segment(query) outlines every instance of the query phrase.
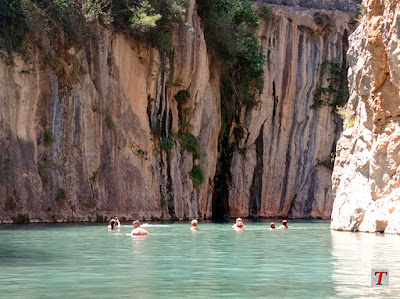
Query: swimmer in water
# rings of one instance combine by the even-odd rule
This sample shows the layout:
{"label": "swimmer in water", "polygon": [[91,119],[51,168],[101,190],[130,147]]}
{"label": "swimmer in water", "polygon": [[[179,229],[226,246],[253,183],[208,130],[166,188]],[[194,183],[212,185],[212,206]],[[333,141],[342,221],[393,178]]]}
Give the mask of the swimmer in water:
{"label": "swimmer in water", "polygon": [[149,234],[145,229],[141,228],[140,227],[140,222],[139,220],[135,220],[133,223],[134,228],[131,232],[130,234],[126,234],[131,236],[140,235],[149,235]]}
{"label": "swimmer in water", "polygon": [[197,223],[198,225],[198,221],[195,219],[191,221],[191,225],[192,225],[190,229],[190,230],[194,231],[198,230]]}
{"label": "swimmer in water", "polygon": [[239,231],[244,230],[245,226],[243,222],[241,221],[237,221],[236,224],[236,228],[233,228],[237,231]]}
{"label": "swimmer in water", "polygon": [[242,220],[242,218],[238,218],[237,217],[236,222],[232,227],[233,229],[237,229],[238,227],[238,222],[241,222],[243,228],[242,229],[246,228],[245,227],[244,224]]}
{"label": "swimmer in water", "polygon": [[115,224],[116,228],[120,229],[121,228],[121,224],[119,220],[118,221],[118,217],[115,217],[114,220],[115,220]]}
{"label": "swimmer in water", "polygon": [[110,220],[108,227],[109,230],[118,229],[122,228],[121,227],[121,225],[118,219],[118,217],[114,217],[116,218]]}
{"label": "swimmer in water", "polygon": [[286,219],[282,221],[282,227],[281,225],[280,229],[287,229],[291,227],[287,225],[288,221]]}
{"label": "swimmer in water", "polygon": [[270,230],[275,230],[275,224],[276,223],[272,222],[270,224]]}

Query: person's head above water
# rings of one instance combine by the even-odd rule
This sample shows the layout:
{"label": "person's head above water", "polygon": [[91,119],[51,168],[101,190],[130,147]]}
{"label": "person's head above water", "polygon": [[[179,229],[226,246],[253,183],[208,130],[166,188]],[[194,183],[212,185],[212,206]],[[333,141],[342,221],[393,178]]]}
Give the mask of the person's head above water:
{"label": "person's head above water", "polygon": [[191,221],[191,225],[193,226],[197,226],[198,222],[195,218],[194,220]]}
{"label": "person's head above water", "polygon": [[285,219],[282,221],[282,225],[287,226],[288,221]]}
{"label": "person's head above water", "polygon": [[118,217],[113,218],[117,221],[118,219]]}
{"label": "person's head above water", "polygon": [[109,223],[110,223],[111,230],[112,229],[113,229],[115,225],[115,220],[113,219],[111,219]]}
{"label": "person's head above water", "polygon": [[135,220],[134,222],[133,220],[133,225],[136,229],[136,227],[140,227],[140,221],[139,220]]}
{"label": "person's head above water", "polygon": [[242,223],[242,218],[238,218],[237,217],[236,222],[241,221]]}
{"label": "person's head above water", "polygon": [[270,223],[270,228],[275,229],[275,223],[273,222]]}

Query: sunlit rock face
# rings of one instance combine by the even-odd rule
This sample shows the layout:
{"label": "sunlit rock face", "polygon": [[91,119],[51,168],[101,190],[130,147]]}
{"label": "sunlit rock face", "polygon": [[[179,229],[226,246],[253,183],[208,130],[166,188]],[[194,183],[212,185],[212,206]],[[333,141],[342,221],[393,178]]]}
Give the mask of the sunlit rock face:
{"label": "sunlit rock face", "polygon": [[[261,32],[260,37],[268,51],[268,62],[265,69],[264,91],[259,108],[242,117],[249,134],[240,146],[248,148],[245,154],[236,152],[233,157],[229,204],[231,217],[249,214],[256,216],[270,217],[321,218],[329,219],[332,207],[331,176],[332,171],[331,156],[337,136],[336,121],[331,107],[323,106],[317,109],[310,109],[314,101],[313,96],[318,83],[327,79],[330,75],[321,72],[321,66],[324,61],[342,61],[346,50],[346,35],[349,30],[350,17],[347,13],[336,11],[305,10],[293,7],[273,6],[274,16],[273,20],[267,23]],[[332,26],[327,26],[317,22],[319,17]]]}
{"label": "sunlit rock face", "polygon": [[[199,18],[196,13],[195,2],[191,0],[186,17],[186,27],[177,29],[174,38],[175,62],[160,56],[158,51],[133,42],[100,26],[93,29],[96,38],[86,50],[69,50],[80,59],[85,71],[75,83],[67,89],[63,87],[53,71],[45,67],[35,54],[30,65],[16,57],[14,66],[7,65],[0,58],[0,104],[0,131],[1,147],[0,222],[53,221],[81,221],[96,220],[97,215],[109,218],[116,215],[127,219],[176,218],[210,216],[211,204],[210,189],[215,170],[220,123],[219,104],[219,80],[218,73],[211,74],[204,36]],[[194,188],[189,174],[193,166],[193,155],[182,148],[177,140],[169,154],[159,148],[160,137],[168,137],[166,132],[178,131],[178,107],[174,97],[179,91],[188,89],[190,93],[188,120],[192,127],[192,134],[199,138],[201,156],[199,162],[204,172],[204,182],[199,188]],[[62,61],[68,75],[72,69],[72,65]]]}
{"label": "sunlit rock face", "polygon": [[[93,28],[96,39],[89,41],[89,47],[69,50],[81,63],[84,71],[68,86],[34,53],[31,60],[25,61],[16,55],[13,66],[0,59],[0,156],[0,222],[94,221],[116,216],[127,219],[166,219],[211,218],[213,209],[214,181],[219,154],[220,112],[220,67],[213,63],[205,41],[201,20],[197,14],[195,1],[191,0],[186,15],[186,24],[178,28],[173,37],[174,58],[169,57],[98,25]],[[320,71],[323,61],[343,61],[352,14],[340,11],[308,9],[301,0],[291,6],[272,5],[273,17],[258,32],[269,62],[265,66],[264,90],[258,108],[242,113],[240,121],[248,135],[239,142],[245,152],[233,154],[229,187],[229,207],[225,216],[297,217],[329,218],[332,206],[331,179],[332,165],[330,160],[338,135],[336,120],[331,108],[310,109],[317,84],[327,84],[329,74]],[[160,139],[169,137],[184,123],[199,141],[200,158],[196,161],[191,153],[182,147],[178,137],[173,136],[173,148],[168,152],[160,147]],[[196,162],[203,168],[204,182],[196,187],[190,174]],[[64,76],[74,76],[73,63],[59,60]],[[180,106],[174,97],[180,90],[189,90],[189,100]]]}
{"label": "sunlit rock face", "polygon": [[333,184],[334,202],[331,228],[339,230],[396,233],[400,233],[400,102],[399,98],[400,82],[400,45],[399,41],[400,33],[400,6],[399,1],[370,1],[363,1],[365,8],[365,14],[360,25],[350,38],[350,49],[348,53],[350,66],[349,77],[351,92],[351,97],[348,106],[355,112],[355,121],[354,126],[346,130],[338,144],[336,161],[332,180]]}

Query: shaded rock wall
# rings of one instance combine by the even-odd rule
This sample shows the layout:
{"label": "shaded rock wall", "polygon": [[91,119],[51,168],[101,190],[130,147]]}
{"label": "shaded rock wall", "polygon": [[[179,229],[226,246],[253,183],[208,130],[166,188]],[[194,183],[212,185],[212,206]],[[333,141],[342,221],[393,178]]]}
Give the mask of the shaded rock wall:
{"label": "shaded rock wall", "polygon": [[[300,217],[329,218],[332,206],[331,179],[332,167],[330,159],[338,133],[335,117],[331,107],[326,106],[316,109],[310,109],[317,84],[326,82],[329,75],[321,72],[321,66],[324,61],[343,61],[346,48],[346,35],[349,30],[350,15],[337,11],[313,11],[272,5],[275,18],[265,26],[259,36],[268,50],[268,57],[264,85],[264,91],[259,108],[243,116],[243,123],[249,134],[240,146],[248,148],[245,155],[236,152],[233,159],[229,202],[231,217],[248,214],[266,217]],[[325,20],[326,24],[318,24],[314,21],[317,16]]]}
{"label": "shaded rock wall", "polygon": [[349,62],[350,64],[349,77],[351,93],[348,109],[354,112],[355,118],[354,126],[347,129],[338,143],[336,162],[332,180],[335,199],[332,215],[331,228],[341,230],[395,233],[400,233],[400,125],[400,102],[399,98],[400,84],[399,60],[400,42],[400,5],[399,1],[378,1],[371,0],[362,2],[366,8],[366,13],[361,24],[350,38]]}

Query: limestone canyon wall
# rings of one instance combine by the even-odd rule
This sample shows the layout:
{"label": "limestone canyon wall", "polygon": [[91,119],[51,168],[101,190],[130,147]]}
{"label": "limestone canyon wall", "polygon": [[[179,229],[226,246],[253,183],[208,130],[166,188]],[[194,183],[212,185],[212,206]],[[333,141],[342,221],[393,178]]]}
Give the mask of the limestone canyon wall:
{"label": "limestone canyon wall", "polygon": [[352,121],[354,125],[345,130],[338,144],[337,157],[332,180],[335,199],[332,215],[331,228],[339,230],[396,233],[400,232],[400,104],[399,96],[400,86],[399,54],[400,50],[400,1],[382,1],[369,0],[363,2],[365,9],[365,14],[360,25],[350,38],[349,62],[350,66],[349,75],[351,94],[348,109],[356,116]]}
{"label": "limestone canyon wall", "polygon": [[[174,39],[174,59],[163,56],[155,49],[147,48],[99,25],[94,26],[96,38],[85,48],[72,48],[69,53],[81,62],[84,72],[73,80],[73,84],[66,86],[51,68],[45,66],[35,49],[29,62],[15,55],[13,66],[0,59],[0,140],[0,222],[90,221],[116,215],[126,219],[163,219],[212,218],[213,205],[219,196],[213,191],[218,158],[218,143],[221,124],[219,70],[208,53],[201,22],[196,11],[196,2],[192,0],[186,14],[186,24],[176,29]],[[330,216],[332,202],[330,156],[338,134],[335,114],[327,107],[311,109],[315,87],[326,84],[329,75],[321,72],[321,62],[329,60],[344,61],[346,41],[352,15],[345,12],[273,5],[273,18],[258,32],[269,60],[265,67],[265,86],[260,105],[252,111],[244,111],[240,120],[249,134],[240,142],[246,153],[235,152],[232,159],[227,216],[249,215],[269,217],[282,216],[326,218]],[[170,137],[173,131],[178,131],[183,112],[174,97],[181,90],[188,90],[191,96],[185,107],[186,121],[201,145],[198,163],[204,171],[204,182],[197,188],[189,176],[194,164],[193,154],[182,147],[178,138],[173,137],[174,147],[168,152],[160,148],[160,138]],[[65,77],[74,78],[74,63],[59,60]]]}
{"label": "limestone canyon wall", "polygon": [[[324,61],[343,61],[346,48],[346,36],[349,29],[350,16],[344,12],[321,10],[306,10],[294,7],[274,6],[274,19],[266,24],[260,35],[265,47],[269,49],[263,93],[260,107],[242,118],[249,134],[241,146],[248,148],[245,155],[236,152],[233,159],[229,203],[231,216],[236,216],[248,214],[267,217],[299,217],[330,218],[333,200],[331,189],[331,153],[334,149],[338,131],[335,115],[327,105],[317,109],[310,109],[313,103],[313,96],[316,86],[328,78],[329,74],[321,73],[321,66]],[[320,23],[315,21],[319,18],[324,20]]]}

